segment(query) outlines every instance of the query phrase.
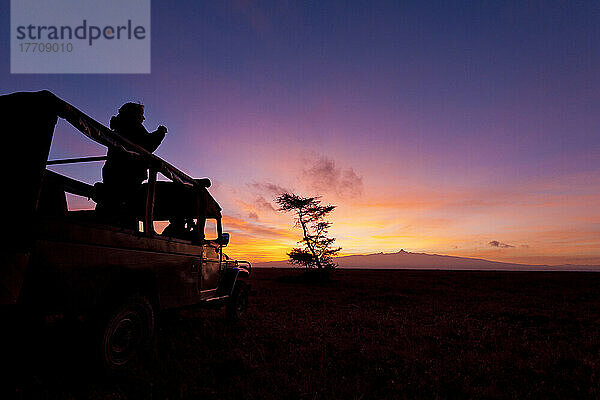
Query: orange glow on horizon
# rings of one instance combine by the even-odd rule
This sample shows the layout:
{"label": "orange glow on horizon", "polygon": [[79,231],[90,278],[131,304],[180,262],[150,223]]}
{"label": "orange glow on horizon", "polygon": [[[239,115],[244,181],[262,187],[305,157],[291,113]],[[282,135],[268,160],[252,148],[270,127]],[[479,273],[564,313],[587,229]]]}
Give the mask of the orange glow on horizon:
{"label": "orange glow on horizon", "polygon": [[[332,215],[330,233],[342,250],[341,255],[393,253],[403,249],[410,252],[449,255],[528,264],[600,264],[600,237],[593,221],[600,221],[600,214],[596,206],[600,193],[595,189],[584,193],[564,195],[560,183],[552,182],[554,192],[537,195],[534,190],[548,189],[548,184],[542,182],[529,191],[523,186],[504,191],[495,191],[493,199],[476,191],[440,191],[423,190],[420,184],[406,184],[402,193],[393,193],[398,189],[373,187],[357,198],[345,198],[333,195],[325,196],[322,200],[338,206]],[[272,196],[247,188],[221,184],[210,190],[224,208],[223,228],[232,235],[230,243],[224,251],[232,258],[248,260],[252,262],[280,261],[288,259],[286,253],[296,246],[302,232],[294,225],[293,215],[277,212],[272,203]],[[93,202],[74,196],[68,196],[69,209],[93,209]],[[499,243],[498,248],[490,245],[495,241]]]}

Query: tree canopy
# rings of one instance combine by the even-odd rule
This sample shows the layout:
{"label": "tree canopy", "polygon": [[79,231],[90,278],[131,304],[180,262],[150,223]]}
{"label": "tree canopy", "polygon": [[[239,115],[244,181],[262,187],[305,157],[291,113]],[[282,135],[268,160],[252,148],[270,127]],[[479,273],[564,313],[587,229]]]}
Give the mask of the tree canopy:
{"label": "tree canopy", "polygon": [[308,269],[314,268],[321,269],[334,269],[338,265],[332,260],[340,251],[342,247],[334,247],[335,238],[328,237],[328,230],[332,223],[326,221],[327,216],[337,207],[334,205],[322,205],[319,197],[304,197],[291,193],[283,193],[274,200],[280,206],[279,210],[285,212],[290,212],[295,214],[295,225],[302,229],[303,237],[298,243],[303,246],[294,248],[287,254],[291,263],[302,266]]}

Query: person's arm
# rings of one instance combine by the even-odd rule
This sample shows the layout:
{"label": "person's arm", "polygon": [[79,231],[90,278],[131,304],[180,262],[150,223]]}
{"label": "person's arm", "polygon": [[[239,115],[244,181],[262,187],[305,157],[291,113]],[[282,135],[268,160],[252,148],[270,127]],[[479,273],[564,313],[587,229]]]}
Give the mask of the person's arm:
{"label": "person's arm", "polygon": [[111,118],[111,128],[117,131],[122,136],[132,142],[142,147],[146,150],[152,153],[158,148],[164,138],[167,131],[166,127],[160,125],[156,131],[149,133],[141,123],[129,121],[127,122],[120,120],[116,117]]}
{"label": "person's arm", "polygon": [[160,126],[156,131],[149,133],[143,125],[140,123],[130,128],[129,131],[131,134],[129,139],[151,153],[155,151],[159,146],[164,138],[167,131],[164,126]]}
{"label": "person's arm", "polygon": [[154,152],[159,146],[162,142],[167,132],[167,128],[161,125],[156,131],[146,134],[144,138],[144,142],[142,145],[146,150],[150,152]]}

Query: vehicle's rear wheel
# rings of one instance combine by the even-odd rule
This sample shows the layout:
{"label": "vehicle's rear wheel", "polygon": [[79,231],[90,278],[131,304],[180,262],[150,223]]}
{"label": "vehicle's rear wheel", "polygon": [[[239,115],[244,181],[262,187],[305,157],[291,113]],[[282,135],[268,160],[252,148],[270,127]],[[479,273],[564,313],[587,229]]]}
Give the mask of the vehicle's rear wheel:
{"label": "vehicle's rear wheel", "polygon": [[240,319],[245,315],[247,310],[250,287],[246,282],[238,280],[235,284],[232,296],[227,304],[226,313],[227,319],[232,322],[238,321]]}
{"label": "vehicle's rear wheel", "polygon": [[112,371],[119,371],[128,369],[134,364],[140,354],[145,350],[151,342],[154,334],[154,322],[155,324],[154,312],[151,304],[145,297],[139,296],[135,296],[124,302],[121,306],[117,307],[114,311],[108,318],[104,326],[102,338],[102,356],[104,364],[107,370]]}

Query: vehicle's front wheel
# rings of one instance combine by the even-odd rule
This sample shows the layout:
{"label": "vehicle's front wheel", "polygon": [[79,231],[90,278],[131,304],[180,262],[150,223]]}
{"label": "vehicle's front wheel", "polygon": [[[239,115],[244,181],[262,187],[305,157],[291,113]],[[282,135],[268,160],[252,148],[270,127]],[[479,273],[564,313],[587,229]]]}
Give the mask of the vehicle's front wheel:
{"label": "vehicle's front wheel", "polygon": [[112,371],[118,371],[125,370],[131,367],[139,356],[148,346],[151,342],[154,334],[154,322],[155,324],[154,312],[151,304],[145,297],[135,296],[124,302],[121,306],[117,307],[114,311],[108,318],[104,326],[102,338],[102,356],[104,364],[107,370]]}
{"label": "vehicle's front wheel", "polygon": [[238,321],[240,319],[246,314],[250,289],[249,285],[246,282],[238,280],[235,284],[232,296],[227,304],[226,315],[228,320],[232,322]]}

